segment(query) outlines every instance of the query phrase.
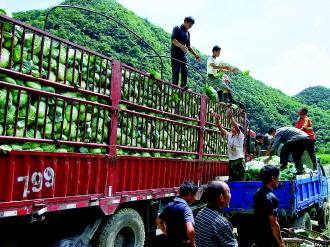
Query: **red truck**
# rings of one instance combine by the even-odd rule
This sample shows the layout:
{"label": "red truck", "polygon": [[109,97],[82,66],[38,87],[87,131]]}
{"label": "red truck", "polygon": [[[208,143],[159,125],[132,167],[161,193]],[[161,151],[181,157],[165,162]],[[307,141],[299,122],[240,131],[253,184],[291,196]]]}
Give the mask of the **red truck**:
{"label": "red truck", "polygon": [[[0,138],[2,153],[0,157],[0,224],[5,228],[25,220],[39,221],[60,214],[65,223],[67,214],[74,212],[81,218],[89,216],[91,222],[81,235],[93,240],[97,246],[144,246],[145,232],[155,232],[155,217],[164,204],[176,195],[179,185],[186,180],[192,180],[201,187],[216,176],[228,175],[228,163],[226,159],[226,142],[221,139],[215,126],[212,113],[216,112],[225,117],[227,106],[211,101],[204,95],[184,90],[163,80],[154,78],[148,74],[118,61],[6,16],[0,14],[0,123]],[[246,120],[245,112],[238,109],[233,112],[237,121],[245,126]],[[223,117],[225,127],[230,128],[230,123]]]}

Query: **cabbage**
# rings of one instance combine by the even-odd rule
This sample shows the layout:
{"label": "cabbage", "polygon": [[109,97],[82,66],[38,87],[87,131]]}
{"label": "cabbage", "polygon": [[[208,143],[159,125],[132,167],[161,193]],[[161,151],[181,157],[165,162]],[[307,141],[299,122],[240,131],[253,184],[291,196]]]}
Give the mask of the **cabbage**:
{"label": "cabbage", "polygon": [[20,61],[21,59],[21,45],[17,45],[17,47],[16,45],[13,51],[13,62],[16,63]]}
{"label": "cabbage", "polygon": [[[8,39],[4,41],[6,42],[3,43],[3,47],[8,48],[6,49],[10,49],[12,45],[12,39]],[[18,42],[18,38],[16,37],[14,37],[13,47],[14,46],[16,46]]]}
{"label": "cabbage", "polygon": [[40,143],[30,142],[25,142],[24,144],[23,142],[22,149],[24,150],[28,150],[35,149],[40,147]]}
{"label": "cabbage", "polygon": [[4,48],[3,47],[1,51],[0,62],[0,67],[7,68],[9,65],[10,52],[6,49]]}
{"label": "cabbage", "polygon": [[[67,121],[70,121],[71,116],[72,118],[72,121],[76,121],[78,117],[78,111],[76,107],[71,105],[67,106],[66,105],[65,112],[65,117]],[[71,115],[71,109],[72,111],[72,117]]]}
{"label": "cabbage", "polygon": [[80,147],[79,150],[80,153],[89,153],[89,149],[85,147]]}
{"label": "cabbage", "polygon": [[16,81],[13,79],[9,77],[5,77],[1,79],[2,81],[7,82],[12,84],[16,84]]}
{"label": "cabbage", "polygon": [[[245,174],[247,182],[248,181],[260,180],[259,175],[261,169],[264,165],[263,160],[268,157],[258,157],[251,161],[246,163]],[[280,180],[291,180],[295,179],[296,169],[294,164],[292,163],[288,163],[288,166],[280,172]],[[272,160],[267,163],[278,167],[280,166],[280,157],[276,156],[272,156]]]}
{"label": "cabbage", "polygon": [[31,81],[27,81],[26,84],[26,86],[32,88],[40,90],[42,89],[41,85],[39,83]]}
{"label": "cabbage", "polygon": [[[45,116],[46,114],[47,116],[46,109],[46,103],[42,101],[40,101],[39,104],[38,114],[38,118],[44,118]],[[35,102],[34,106],[37,110],[38,106],[38,102]]]}
{"label": "cabbage", "polygon": [[[7,90],[5,89],[0,89],[0,108],[1,108],[5,107],[7,99]],[[9,100],[8,105],[11,105],[12,101],[12,95],[10,94],[9,93],[8,102]]]}
{"label": "cabbage", "polygon": [[[7,110],[7,124],[13,124],[15,122],[16,112],[16,107],[14,105],[10,105],[8,109]],[[4,121],[5,113],[5,109],[0,109],[0,115],[1,121]]]}
{"label": "cabbage", "polygon": [[[34,122],[36,117],[36,112],[37,112],[35,107],[31,105],[30,105],[28,109],[28,124],[30,124]],[[22,107],[24,108],[20,109],[19,114],[19,119],[25,119],[27,114],[27,107]]]}
{"label": "cabbage", "polygon": [[209,85],[205,85],[203,89],[205,93],[207,96],[208,97],[213,101],[216,102],[218,98],[216,90],[211,86]]}
{"label": "cabbage", "polygon": [[54,144],[49,144],[43,143],[45,144],[41,144],[40,147],[43,151],[50,152],[55,152],[56,148],[56,145]]}

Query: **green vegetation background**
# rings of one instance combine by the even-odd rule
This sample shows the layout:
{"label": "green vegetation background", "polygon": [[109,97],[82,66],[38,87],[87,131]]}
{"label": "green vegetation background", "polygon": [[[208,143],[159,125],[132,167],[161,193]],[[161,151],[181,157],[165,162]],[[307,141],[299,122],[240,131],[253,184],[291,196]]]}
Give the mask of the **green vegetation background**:
{"label": "green vegetation background", "polygon": [[[330,163],[330,112],[329,108],[330,100],[330,89],[322,87],[315,87],[307,89],[294,97],[289,96],[277,89],[268,86],[263,82],[243,73],[238,74],[231,74],[234,96],[247,107],[248,115],[252,128],[258,132],[265,133],[270,126],[276,127],[289,126],[297,119],[297,108],[304,106],[310,110],[310,116],[313,121],[317,136],[317,147],[318,153],[322,154],[323,162]],[[70,9],[58,9],[51,15],[47,30],[54,34],[119,60],[123,62],[146,71],[160,71],[159,58],[145,57],[147,55],[154,55],[153,51],[143,42],[139,40],[126,30],[112,21],[107,20],[103,17]],[[151,45],[162,55],[169,56],[170,44],[170,34],[166,32],[160,27],[154,25],[147,20],[139,17],[119,4],[114,0],[65,0],[63,4],[80,6],[95,10],[116,18],[129,27]],[[28,23],[35,27],[43,28],[46,10],[33,10],[25,12],[14,13],[15,18]],[[189,85],[196,91],[200,91],[204,80],[195,70],[189,69]],[[202,53],[202,62],[198,63],[191,57],[190,62],[193,67],[205,74],[207,56]],[[170,60],[165,58],[164,78],[169,81],[171,77]]]}

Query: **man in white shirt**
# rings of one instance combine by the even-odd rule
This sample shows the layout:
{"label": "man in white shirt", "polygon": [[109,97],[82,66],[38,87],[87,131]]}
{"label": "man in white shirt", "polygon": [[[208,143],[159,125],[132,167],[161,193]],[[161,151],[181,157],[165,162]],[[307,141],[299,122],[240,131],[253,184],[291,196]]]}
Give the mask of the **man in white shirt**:
{"label": "man in white shirt", "polygon": [[232,127],[231,131],[229,132],[224,128],[220,122],[220,114],[213,114],[216,119],[216,124],[221,133],[222,136],[227,139],[228,150],[229,168],[229,181],[243,181],[244,179],[245,166],[244,157],[244,151],[243,147],[244,143],[244,138],[243,129],[235,120],[231,111],[228,113],[228,117],[231,121]]}
{"label": "man in white shirt", "polygon": [[207,71],[208,81],[213,88],[217,91],[220,103],[222,100],[223,93],[227,93],[230,94],[228,98],[232,95],[229,93],[232,91],[231,89],[228,85],[230,81],[229,77],[226,75],[219,74],[220,71],[224,71],[235,72],[236,70],[231,68],[228,66],[224,66],[220,64],[220,60],[218,59],[220,55],[221,49],[219,46],[214,46],[212,50],[212,56],[209,57],[207,61]]}

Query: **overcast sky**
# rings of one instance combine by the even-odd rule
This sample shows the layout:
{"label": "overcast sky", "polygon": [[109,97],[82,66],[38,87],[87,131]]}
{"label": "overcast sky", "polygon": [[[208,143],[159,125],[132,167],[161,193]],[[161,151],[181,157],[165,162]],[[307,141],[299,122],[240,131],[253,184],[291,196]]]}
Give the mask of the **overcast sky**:
{"label": "overcast sky", "polygon": [[[173,26],[181,24],[185,16],[190,15],[197,21],[191,30],[191,44],[205,54],[210,55],[213,45],[218,44],[222,49],[222,60],[238,67],[242,70],[250,70],[253,77],[281,90],[289,95],[293,95],[310,86],[321,85],[330,87],[330,34],[329,30],[330,16],[330,0],[324,0],[253,0],[249,1],[243,0],[191,0],[187,1],[173,0],[119,0],[117,1],[138,15],[163,28],[168,32],[172,31]],[[41,9],[58,4],[60,0],[45,0],[41,1],[23,0],[1,0],[0,5],[13,11],[33,9]]]}

